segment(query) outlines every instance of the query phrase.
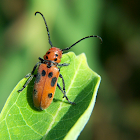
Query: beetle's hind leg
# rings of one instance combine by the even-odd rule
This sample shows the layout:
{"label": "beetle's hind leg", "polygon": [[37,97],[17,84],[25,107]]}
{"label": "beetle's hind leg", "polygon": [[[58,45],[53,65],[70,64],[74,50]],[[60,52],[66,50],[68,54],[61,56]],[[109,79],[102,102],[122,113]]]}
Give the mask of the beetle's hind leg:
{"label": "beetle's hind leg", "polygon": [[75,104],[75,103],[70,101],[66,95],[65,87],[65,83],[62,75],[60,74],[59,76],[62,80],[63,86],[63,90],[57,82],[57,85],[60,90],[61,90],[64,95],[63,98],[67,98],[65,99],[71,104]]}

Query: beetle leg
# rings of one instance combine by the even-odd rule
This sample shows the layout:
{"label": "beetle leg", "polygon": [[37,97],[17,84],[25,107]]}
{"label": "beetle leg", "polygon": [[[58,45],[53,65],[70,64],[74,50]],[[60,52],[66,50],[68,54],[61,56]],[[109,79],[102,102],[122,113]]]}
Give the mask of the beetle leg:
{"label": "beetle leg", "polygon": [[35,71],[37,67],[40,63],[39,61],[34,67],[31,73],[32,76]]}
{"label": "beetle leg", "polygon": [[62,80],[63,86],[63,90],[57,82],[57,85],[60,90],[61,90],[64,95],[63,98],[65,97],[67,101],[71,104],[75,104],[75,103],[70,101],[66,95],[65,86],[65,84],[63,76],[60,74],[59,76]]}
{"label": "beetle leg", "polygon": [[18,90],[18,92],[20,92],[25,89],[23,88],[27,88],[26,87],[30,82],[33,78],[34,76],[35,75],[31,75],[27,81],[23,86],[21,90]]}
{"label": "beetle leg", "polygon": [[27,78],[31,76],[31,73],[29,73],[24,77]]}
{"label": "beetle leg", "polygon": [[18,90],[18,92],[22,92],[20,91],[24,90],[25,87],[26,89],[26,87],[30,82],[33,78],[33,77],[37,75],[34,75],[34,73],[39,63],[39,61],[34,67],[31,73],[28,74],[24,77],[26,78],[30,77],[29,78],[23,86],[22,89]]}
{"label": "beetle leg", "polygon": [[68,66],[70,64],[68,63],[64,63],[62,64],[58,64],[58,66]]}
{"label": "beetle leg", "polygon": [[44,59],[43,59],[41,57],[37,58],[41,61],[42,64],[44,61]]}

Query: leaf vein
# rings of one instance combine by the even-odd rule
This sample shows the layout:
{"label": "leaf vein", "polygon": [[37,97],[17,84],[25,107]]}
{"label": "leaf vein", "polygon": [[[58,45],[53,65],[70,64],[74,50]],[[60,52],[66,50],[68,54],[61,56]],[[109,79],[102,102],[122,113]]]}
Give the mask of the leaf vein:
{"label": "leaf vein", "polygon": [[[53,118],[53,119],[50,125],[45,134],[43,138],[43,140],[45,140],[45,139],[47,135],[51,129],[59,112],[61,110],[62,106],[63,103],[61,102],[59,107],[54,117]],[[77,68],[77,70],[76,70],[71,82],[69,87],[68,88],[67,93],[69,93],[70,88],[71,90],[72,85],[74,82],[77,75],[82,62],[81,60]],[[63,98],[62,101],[64,100]],[[75,61],[75,60],[74,59],[74,61]],[[75,63],[74,62],[74,64],[75,64]],[[74,67],[75,69],[75,66]]]}

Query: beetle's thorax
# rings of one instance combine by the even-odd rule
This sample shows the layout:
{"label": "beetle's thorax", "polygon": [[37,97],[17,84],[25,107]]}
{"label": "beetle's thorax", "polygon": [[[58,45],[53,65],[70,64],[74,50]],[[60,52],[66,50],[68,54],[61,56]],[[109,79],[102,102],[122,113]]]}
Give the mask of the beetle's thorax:
{"label": "beetle's thorax", "polygon": [[55,61],[53,62],[60,63],[61,62],[62,54],[62,50],[58,48],[54,47],[51,47],[44,56],[44,60]]}

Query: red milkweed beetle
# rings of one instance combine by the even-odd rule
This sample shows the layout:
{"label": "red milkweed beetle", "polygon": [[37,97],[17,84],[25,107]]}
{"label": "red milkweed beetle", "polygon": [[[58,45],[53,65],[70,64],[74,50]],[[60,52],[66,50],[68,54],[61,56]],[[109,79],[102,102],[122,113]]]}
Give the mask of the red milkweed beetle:
{"label": "red milkweed beetle", "polygon": [[[50,38],[49,30],[45,19],[42,13],[39,12],[35,12],[35,16],[38,13],[43,17],[46,27],[47,31],[49,44],[51,45],[51,47],[44,56],[43,59],[39,57],[39,61],[40,60],[34,67],[31,73],[28,74],[24,77],[28,78],[29,76],[29,78],[25,84],[23,86],[21,90],[18,90],[18,92],[21,92],[30,82],[33,78],[34,77],[36,77],[33,90],[33,98],[34,106],[39,109],[43,110],[47,108],[51,103],[55,94],[56,86],[61,90],[64,95],[63,98],[65,97],[67,101],[71,104],[75,104],[75,103],[70,101],[66,95],[65,87],[65,83],[63,77],[59,72],[60,72],[60,69],[56,66],[66,66],[70,65],[66,63],[60,64],[63,51],[68,50],[81,41],[87,38],[94,37],[96,37],[100,39],[102,43],[102,38],[98,36],[94,35],[88,36],[83,38],[79,40],[75,43],[69,47],[65,48],[66,49],[61,49],[54,47],[53,46],[51,41]],[[59,76],[62,80],[63,86],[63,90],[57,82],[58,78]],[[34,73],[37,68],[38,66],[37,74],[35,75]]]}

